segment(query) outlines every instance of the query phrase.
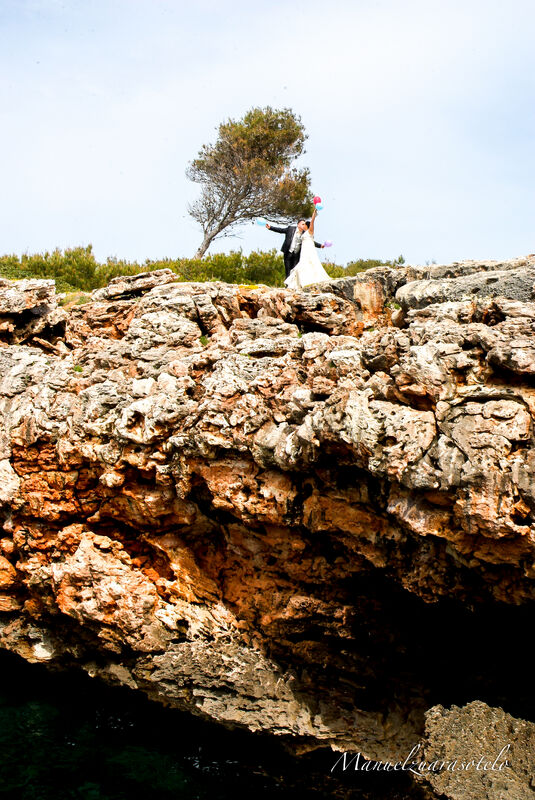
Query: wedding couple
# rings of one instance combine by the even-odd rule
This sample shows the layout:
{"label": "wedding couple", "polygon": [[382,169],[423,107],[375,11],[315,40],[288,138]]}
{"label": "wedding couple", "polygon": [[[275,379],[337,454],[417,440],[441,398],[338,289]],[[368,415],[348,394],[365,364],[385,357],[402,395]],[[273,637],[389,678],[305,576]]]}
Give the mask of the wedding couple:
{"label": "wedding couple", "polygon": [[316,208],[309,223],[304,219],[299,219],[296,225],[291,225],[286,228],[279,228],[266,223],[268,229],[275,232],[285,234],[285,238],[281,249],[283,253],[286,277],[285,285],[289,288],[298,290],[307,285],[331,279],[323,267],[314,247],[323,248],[324,246],[314,241],[314,225],[317,214]]}

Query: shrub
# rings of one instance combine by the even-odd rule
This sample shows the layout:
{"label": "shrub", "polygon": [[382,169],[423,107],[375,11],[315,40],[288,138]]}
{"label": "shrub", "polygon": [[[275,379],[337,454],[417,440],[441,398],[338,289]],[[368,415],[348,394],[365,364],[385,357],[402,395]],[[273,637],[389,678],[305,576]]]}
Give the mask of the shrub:
{"label": "shrub", "polygon": [[[177,274],[179,281],[188,282],[221,281],[228,283],[247,285],[263,284],[275,287],[283,287],[285,278],[283,258],[280,252],[274,249],[267,251],[255,251],[246,256],[240,251],[232,251],[226,254],[211,254],[201,259],[164,259],[156,261],[148,260],[143,264],[110,258],[103,264],[97,262],[90,246],[80,247],[32,255],[24,254],[20,257],[13,255],[0,256],[0,276],[13,280],[28,278],[53,278],[56,282],[56,290],[61,293],[88,292],[108,284],[112,278],[168,268]],[[380,266],[397,266],[405,260],[401,256],[391,262],[372,259],[352,261],[345,267],[327,261],[324,266],[331,278],[350,277],[370,268]]]}
{"label": "shrub", "polygon": [[271,286],[280,287],[284,285],[285,274],[283,257],[280,251],[273,249],[267,252],[261,252],[255,251],[245,258],[244,282],[255,284],[264,284]]}
{"label": "shrub", "polygon": [[63,252],[57,249],[50,253],[29,255],[24,253],[20,259],[16,256],[6,256],[0,257],[0,275],[11,279],[36,278],[53,278],[56,282],[56,291],[61,292],[70,292],[78,290],[90,291],[101,285],[98,281],[97,272],[97,263],[92,252],[92,245],[85,248],[81,247],[68,249]]}

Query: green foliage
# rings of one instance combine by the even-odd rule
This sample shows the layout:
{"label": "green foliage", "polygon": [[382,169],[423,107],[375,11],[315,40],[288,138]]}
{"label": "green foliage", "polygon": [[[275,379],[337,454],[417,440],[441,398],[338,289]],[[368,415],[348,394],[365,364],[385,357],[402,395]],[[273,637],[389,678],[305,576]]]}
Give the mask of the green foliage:
{"label": "green foliage", "polygon": [[82,305],[91,301],[91,294],[87,292],[76,291],[74,292],[66,292],[59,302],[60,306],[64,306]]}
{"label": "green foliage", "polygon": [[348,263],[345,268],[344,276],[349,277],[372,268],[384,266],[395,268],[405,263],[405,258],[401,254],[397,259],[382,261],[384,260],[372,259],[359,259]]}
{"label": "green foliage", "polygon": [[162,262],[147,262],[143,265],[140,265],[136,262],[129,262],[108,257],[106,264],[98,264],[96,272],[96,278],[98,287],[106,286],[112,279],[121,276],[129,276],[164,268],[171,268],[175,262],[170,261]]}
{"label": "green foliage", "polygon": [[335,279],[343,277],[347,277],[347,274],[345,268],[330,262],[325,262],[323,265],[326,271],[332,279]]}
{"label": "green foliage", "polygon": [[346,276],[354,276],[359,273],[375,267],[384,266],[385,262],[375,259],[357,259],[359,260],[352,261],[348,263],[345,269]]}
{"label": "green foliage", "polygon": [[196,256],[202,257],[214,239],[221,235],[227,235],[232,228],[258,216],[268,216],[275,221],[286,221],[291,218],[310,215],[313,210],[308,169],[295,169],[292,164],[303,152],[306,135],[300,119],[289,109],[277,110],[268,107],[251,109],[241,120],[229,120],[219,126],[217,142],[202,147],[197,157],[188,165],[187,176],[202,187],[200,198],[189,208],[189,212],[202,227],[204,238]]}
{"label": "green foliage", "polygon": [[0,274],[4,277],[14,280],[26,278],[53,278],[56,282],[56,291],[61,292],[73,292],[77,290],[91,291],[100,285],[97,275],[97,265],[92,250],[92,245],[86,247],[67,249],[63,252],[57,248],[52,253],[36,254],[32,255],[24,254],[19,258],[13,255],[0,257]]}
{"label": "green foliage", "polygon": [[[136,265],[137,270],[142,271],[167,268],[175,272],[181,282],[191,282],[220,281],[233,284],[248,285],[254,285],[263,284],[271,286],[283,286],[285,277],[283,257],[277,250],[273,249],[267,252],[255,251],[247,256],[240,251],[234,251],[224,254],[211,254],[202,258],[152,261],[148,261],[142,268]],[[129,271],[122,274],[134,274]]]}
{"label": "green foliage", "polygon": [[[113,277],[132,275],[167,268],[176,273],[180,282],[220,281],[232,284],[283,287],[285,274],[282,254],[278,250],[255,251],[245,256],[240,250],[224,254],[211,254],[203,258],[147,261],[143,264],[110,258],[103,264],[97,262],[90,246],[68,249],[63,252],[57,249],[50,253],[17,256],[13,255],[0,256],[0,276],[13,280],[35,278],[47,278],[56,280],[56,291],[67,294],[62,304],[81,304],[89,300],[89,292],[108,284]],[[370,268],[380,266],[399,266],[402,256],[393,261],[382,261],[374,259],[352,261],[345,267],[329,262],[323,265],[332,279],[352,276]]]}
{"label": "green foliage", "polygon": [[244,273],[241,283],[264,284],[271,286],[284,286],[285,272],[283,258],[282,254],[273,248],[272,250],[265,252],[261,252],[255,251],[245,258]]}

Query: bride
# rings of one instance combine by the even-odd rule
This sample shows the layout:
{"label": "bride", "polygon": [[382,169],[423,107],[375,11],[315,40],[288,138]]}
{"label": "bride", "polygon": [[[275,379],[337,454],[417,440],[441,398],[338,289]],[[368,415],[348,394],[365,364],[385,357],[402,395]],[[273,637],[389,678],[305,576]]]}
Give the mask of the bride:
{"label": "bride", "polygon": [[292,269],[284,284],[291,289],[300,289],[305,286],[322,281],[332,280],[323,267],[316,252],[314,241],[314,225],[317,214],[316,208],[309,223],[307,223],[308,230],[303,233],[300,254],[300,259],[296,266]]}

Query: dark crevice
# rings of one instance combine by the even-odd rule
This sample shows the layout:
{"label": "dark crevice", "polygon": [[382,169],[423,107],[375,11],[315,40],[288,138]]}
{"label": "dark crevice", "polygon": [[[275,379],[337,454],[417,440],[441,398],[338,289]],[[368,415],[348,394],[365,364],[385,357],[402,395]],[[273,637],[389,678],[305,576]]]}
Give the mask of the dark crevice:
{"label": "dark crevice", "polygon": [[512,388],[521,387],[535,388],[535,375],[526,373],[520,374],[516,371],[507,367],[502,363],[497,361],[495,356],[490,353],[487,360],[492,370],[492,378],[486,384],[487,387],[491,385],[494,380],[497,386],[505,385]]}
{"label": "dark crevice", "polygon": [[[472,610],[450,598],[428,605],[380,573],[375,571],[346,580],[345,589],[355,610],[349,636],[337,639],[335,630],[328,635],[316,624],[292,630],[291,622],[286,630],[277,630],[277,638],[270,641],[269,650],[280,662],[297,667],[299,658],[295,645],[300,642],[314,642],[325,657],[324,663],[317,664],[318,652],[313,648],[314,659],[303,662],[312,677],[312,683],[322,686],[334,685],[343,676],[357,708],[386,708],[394,697],[409,709],[412,697],[424,701],[426,707],[437,704],[462,706],[474,700],[480,700],[520,718],[535,721],[535,697],[532,690],[531,642],[525,631],[530,630],[535,602],[519,608],[486,601]],[[351,689],[359,681],[364,687]]]}
{"label": "dark crevice", "polygon": [[250,319],[256,319],[261,306],[250,299],[242,295],[238,295],[238,299],[240,311],[244,312]]}

